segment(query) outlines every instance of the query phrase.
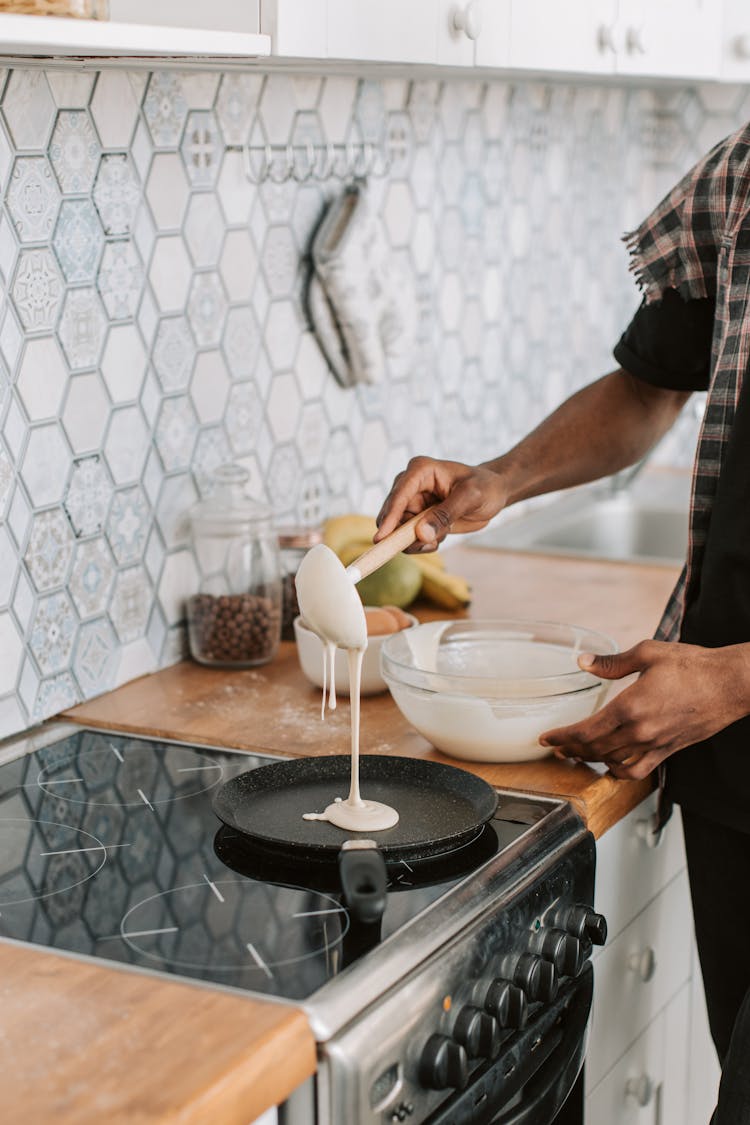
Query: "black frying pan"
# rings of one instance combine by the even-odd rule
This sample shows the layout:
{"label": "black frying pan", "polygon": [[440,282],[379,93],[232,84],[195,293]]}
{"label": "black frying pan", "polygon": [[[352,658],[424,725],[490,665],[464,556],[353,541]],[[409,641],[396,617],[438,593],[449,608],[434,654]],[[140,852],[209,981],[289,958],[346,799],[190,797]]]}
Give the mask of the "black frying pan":
{"label": "black frying pan", "polygon": [[331,858],[334,862],[345,840],[374,837],[385,861],[418,859],[450,852],[476,838],[496,810],[498,796],[491,786],[467,771],[437,763],[404,757],[369,755],[360,758],[360,784],[363,797],[393,805],[401,814],[398,824],[387,830],[371,834],[346,831],[322,821],[304,821],[303,813],[320,812],[338,796],[345,798],[349,791],[351,760],[348,755],[288,760],[255,769],[231,778],[218,789],[213,800],[214,811],[223,823],[241,833],[252,847],[255,843],[264,853],[290,859],[314,859]]}

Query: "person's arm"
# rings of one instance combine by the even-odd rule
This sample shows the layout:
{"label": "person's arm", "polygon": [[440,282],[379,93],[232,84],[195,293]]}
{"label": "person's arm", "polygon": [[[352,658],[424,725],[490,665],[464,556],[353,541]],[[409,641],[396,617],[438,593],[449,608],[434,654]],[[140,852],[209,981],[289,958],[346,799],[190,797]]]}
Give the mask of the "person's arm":
{"label": "person's arm", "polygon": [[493,460],[477,466],[425,457],[414,458],[396,478],[378,517],[377,541],[395,529],[405,519],[431,506],[431,511],[416,527],[423,549],[433,549],[450,532],[480,531],[500,510],[519,500],[598,479],[631,465],[647,453],[672,425],[691,392],[652,385],[620,368],[574,394],[510,451]]}

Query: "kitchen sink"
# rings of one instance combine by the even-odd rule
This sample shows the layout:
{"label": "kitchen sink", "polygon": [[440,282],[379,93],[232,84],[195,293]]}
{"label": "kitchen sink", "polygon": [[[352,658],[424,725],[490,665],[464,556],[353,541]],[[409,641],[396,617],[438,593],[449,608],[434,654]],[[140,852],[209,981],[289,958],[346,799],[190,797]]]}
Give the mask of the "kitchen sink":
{"label": "kitchen sink", "polygon": [[671,565],[683,563],[687,550],[690,473],[653,470],[622,491],[610,485],[589,486],[560,494],[552,500],[517,517],[509,516],[474,541],[477,546],[543,554]]}

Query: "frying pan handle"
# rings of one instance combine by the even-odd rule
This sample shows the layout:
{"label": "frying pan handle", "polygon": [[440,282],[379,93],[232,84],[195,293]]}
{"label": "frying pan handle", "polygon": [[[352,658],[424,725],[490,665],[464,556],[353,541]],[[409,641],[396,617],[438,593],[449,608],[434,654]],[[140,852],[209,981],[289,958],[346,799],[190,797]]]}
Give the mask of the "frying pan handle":
{"label": "frying pan handle", "polygon": [[345,841],[339,853],[338,861],[342,888],[346,906],[356,921],[363,923],[372,923],[379,922],[385,910],[386,898],[387,872],[382,854],[373,840],[354,839]]}

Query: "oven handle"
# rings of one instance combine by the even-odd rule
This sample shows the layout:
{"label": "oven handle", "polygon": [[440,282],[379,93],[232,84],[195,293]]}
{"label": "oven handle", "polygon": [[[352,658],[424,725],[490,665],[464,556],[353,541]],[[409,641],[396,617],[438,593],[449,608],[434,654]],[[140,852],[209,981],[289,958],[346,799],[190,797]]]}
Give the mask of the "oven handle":
{"label": "oven handle", "polygon": [[591,964],[587,963],[579,978],[564,985],[555,1003],[535,1014],[524,1029],[512,1036],[496,1061],[478,1074],[464,1091],[452,1098],[429,1117],[429,1125],[536,1125],[553,1120],[573,1087],[584,1061],[587,1028],[593,992],[593,973]]}

